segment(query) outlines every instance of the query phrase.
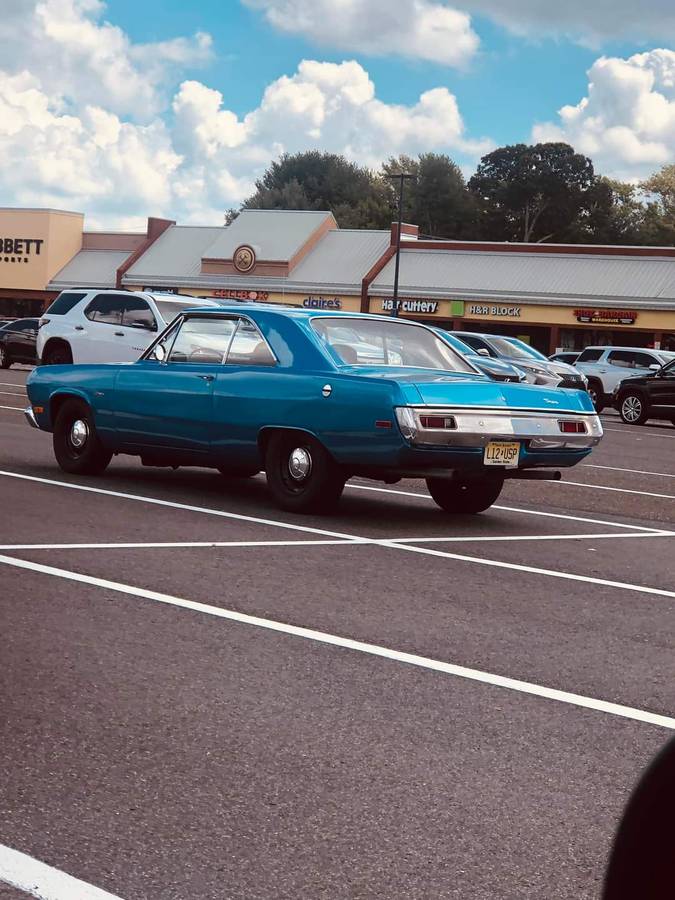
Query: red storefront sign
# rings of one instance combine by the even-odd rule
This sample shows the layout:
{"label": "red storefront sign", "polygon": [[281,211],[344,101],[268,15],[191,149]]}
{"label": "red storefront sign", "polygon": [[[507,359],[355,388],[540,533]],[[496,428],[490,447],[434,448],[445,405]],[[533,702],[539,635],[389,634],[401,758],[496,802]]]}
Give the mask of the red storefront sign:
{"label": "red storefront sign", "polygon": [[578,321],[583,323],[612,324],[628,325],[634,324],[638,316],[637,311],[631,310],[597,309],[589,308],[580,308],[574,310],[574,314]]}
{"label": "red storefront sign", "polygon": [[249,301],[266,301],[269,297],[269,293],[264,291],[246,290],[222,289],[218,289],[213,292],[214,297],[222,299],[229,299]]}

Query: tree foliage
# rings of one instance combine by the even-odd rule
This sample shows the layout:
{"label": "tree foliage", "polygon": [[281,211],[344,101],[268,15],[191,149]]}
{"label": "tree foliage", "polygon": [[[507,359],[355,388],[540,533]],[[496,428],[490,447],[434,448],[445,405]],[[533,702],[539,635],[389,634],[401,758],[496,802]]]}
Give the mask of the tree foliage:
{"label": "tree foliage", "polygon": [[[313,150],[284,156],[271,163],[241,208],[331,210],[342,228],[387,228],[397,217],[399,183],[392,177],[404,171],[416,177],[404,185],[403,220],[419,225],[421,235],[436,238],[503,241],[673,245],[675,241],[675,164],[666,166],[638,186],[595,175],[592,161],[564,143],[542,143],[534,145],[520,144],[499,148],[484,156],[467,184],[459,166],[448,155],[433,153],[388,158],[377,173],[340,155]],[[232,222],[240,210],[227,210],[226,225]]]}

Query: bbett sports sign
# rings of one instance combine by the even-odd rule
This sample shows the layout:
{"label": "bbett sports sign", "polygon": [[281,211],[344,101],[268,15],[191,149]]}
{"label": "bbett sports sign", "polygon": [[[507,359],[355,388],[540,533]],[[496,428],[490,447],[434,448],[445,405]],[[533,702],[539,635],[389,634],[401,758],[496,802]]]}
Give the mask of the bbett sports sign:
{"label": "bbett sports sign", "polygon": [[27,264],[30,256],[40,256],[42,247],[45,242],[44,239],[40,239],[0,237],[0,262],[23,262]]}

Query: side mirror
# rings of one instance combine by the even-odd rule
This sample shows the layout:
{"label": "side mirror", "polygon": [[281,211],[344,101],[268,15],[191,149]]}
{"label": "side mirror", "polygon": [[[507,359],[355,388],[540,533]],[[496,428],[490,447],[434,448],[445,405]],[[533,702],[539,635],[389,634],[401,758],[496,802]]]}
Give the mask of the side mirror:
{"label": "side mirror", "polygon": [[654,364],[650,364],[648,368],[652,371],[653,371],[657,372],[661,370],[662,366],[656,363],[652,363]]}
{"label": "side mirror", "polygon": [[166,356],[166,352],[163,344],[159,343],[153,348],[152,357],[159,362],[163,362]]}
{"label": "side mirror", "polygon": [[489,351],[485,348],[479,348],[477,351],[478,354],[485,357],[490,357],[490,355]]}

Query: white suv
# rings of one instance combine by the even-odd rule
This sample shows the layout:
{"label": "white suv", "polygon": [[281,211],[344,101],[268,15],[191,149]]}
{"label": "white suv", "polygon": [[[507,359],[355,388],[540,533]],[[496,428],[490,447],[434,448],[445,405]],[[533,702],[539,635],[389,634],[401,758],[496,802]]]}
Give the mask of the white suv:
{"label": "white suv", "polygon": [[585,348],[579,355],[573,366],[585,374],[588,379],[588,391],[598,413],[613,402],[612,397],[614,390],[622,380],[637,375],[644,375],[657,370],[675,358],[675,354],[668,351],[655,350],[648,348],[595,346]]}
{"label": "white suv", "polygon": [[132,362],[138,359],[152,341],[183,309],[196,306],[221,305],[215,301],[178,295],[116,290],[72,290],[62,292],[50,306],[40,320],[37,341],[37,354],[42,364],[81,363],[111,363]]}

